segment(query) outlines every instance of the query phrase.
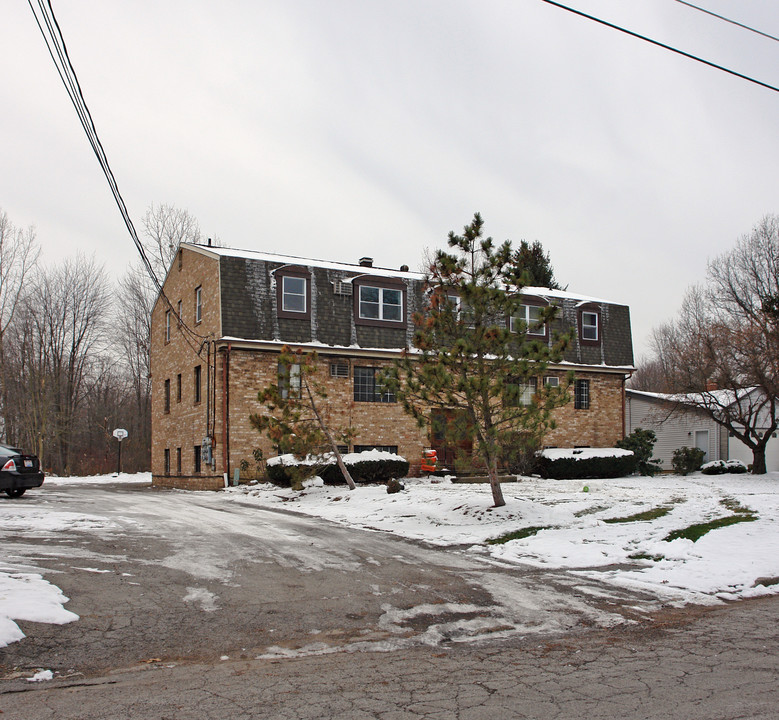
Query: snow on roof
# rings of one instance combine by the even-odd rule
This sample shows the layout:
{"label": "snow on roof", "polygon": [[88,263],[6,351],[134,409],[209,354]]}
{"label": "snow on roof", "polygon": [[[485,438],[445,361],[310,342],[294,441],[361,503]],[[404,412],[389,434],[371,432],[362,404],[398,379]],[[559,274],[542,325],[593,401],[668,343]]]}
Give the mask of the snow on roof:
{"label": "snow on roof", "polygon": [[[372,267],[355,264],[320,260],[260,251],[208,246],[188,243],[182,243],[183,246],[213,254],[219,257],[232,257],[276,263],[329,269],[357,275],[361,274],[383,277],[395,277],[414,280],[423,280],[425,275],[419,272],[395,270],[390,268]],[[533,286],[522,287],[522,296],[538,297],[548,300],[566,300],[575,301],[580,304],[593,303],[613,304],[612,301],[578,294],[562,290]]]}
{"label": "snow on roof", "polygon": [[758,388],[750,387],[736,391],[729,389],[712,390],[701,393],[680,393],[672,394],[633,390],[629,388],[625,391],[630,394],[673,403],[686,404],[697,406],[707,405],[728,406],[749,395]]}
{"label": "snow on roof", "polygon": [[319,260],[266,252],[230,248],[195,245],[188,243],[182,243],[182,245],[196,250],[209,252],[220,257],[233,257],[281,264],[316,267],[356,274],[372,275],[384,277],[396,277],[415,280],[421,280],[425,277],[422,273],[346,263]]}

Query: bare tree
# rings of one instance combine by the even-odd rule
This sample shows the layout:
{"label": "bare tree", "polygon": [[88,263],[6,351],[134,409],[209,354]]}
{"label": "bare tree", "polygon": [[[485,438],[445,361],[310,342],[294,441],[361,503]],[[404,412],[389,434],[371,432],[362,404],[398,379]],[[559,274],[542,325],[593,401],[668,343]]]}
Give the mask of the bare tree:
{"label": "bare tree", "polygon": [[4,210],[0,209],[0,400],[3,410],[3,430],[8,429],[4,418],[7,405],[5,336],[10,325],[14,320],[22,293],[26,286],[26,281],[31,270],[37,262],[40,250],[36,242],[35,228],[31,226],[25,230],[17,227],[13,224]]}
{"label": "bare tree", "polygon": [[[121,280],[118,294],[117,321],[117,344],[121,351],[121,361],[125,367],[132,388],[133,410],[130,416],[133,420],[129,446],[134,446],[136,438],[140,443],[138,447],[150,448],[151,436],[150,394],[151,390],[149,358],[151,312],[156,299],[157,289],[143,266],[139,261]],[[198,222],[188,211],[164,204],[156,205],[152,204],[145,214],[142,223],[144,232],[141,241],[158,279],[163,280],[182,242],[198,243],[202,237]],[[150,464],[150,450],[147,453],[147,468]]]}
{"label": "bare tree", "polygon": [[709,262],[706,284],[689,289],[676,320],[655,330],[653,341],[659,364],[672,383],[673,391],[684,394],[684,404],[697,406],[753,451],[753,473],[765,473],[765,454],[767,443],[779,424],[777,416],[779,392],[779,218],[767,215],[749,234],[741,237],[734,249]]}
{"label": "bare tree", "polygon": [[164,278],[181,242],[199,243],[202,237],[198,221],[186,210],[171,205],[163,204],[156,205],[152,204],[147,211],[142,221],[145,236],[141,238],[142,244],[160,281]]}
{"label": "bare tree", "polygon": [[78,415],[89,386],[88,381],[107,346],[107,321],[109,313],[109,296],[105,272],[94,261],[78,256],[50,269],[38,271],[23,299],[14,333],[14,345],[17,379],[15,383],[15,404],[19,411],[18,427],[46,465],[58,473],[68,474],[72,471],[71,452],[75,439]]}

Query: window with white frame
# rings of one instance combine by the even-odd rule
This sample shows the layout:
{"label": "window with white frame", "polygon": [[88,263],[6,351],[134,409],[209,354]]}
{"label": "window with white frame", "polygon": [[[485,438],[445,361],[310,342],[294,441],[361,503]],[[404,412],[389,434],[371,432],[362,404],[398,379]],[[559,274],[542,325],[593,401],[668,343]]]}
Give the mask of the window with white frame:
{"label": "window with white frame", "polygon": [[202,320],[202,287],[198,286],[195,290],[195,322],[199,324]]}
{"label": "window with white frame", "polygon": [[359,289],[359,319],[400,322],[403,320],[403,293],[401,289],[361,285]]}
{"label": "window with white frame", "polygon": [[171,339],[171,313],[169,309],[165,314],[165,342],[169,343]]}
{"label": "window with white frame", "polygon": [[507,386],[508,393],[507,395],[506,404],[511,407],[526,407],[532,404],[534,395],[536,394],[538,386],[538,379],[533,377],[523,382],[514,382],[510,381]]}
{"label": "window with white frame", "polygon": [[519,312],[510,318],[510,331],[515,333],[520,331],[520,327],[527,335],[538,336],[546,336],[546,327],[542,320],[542,307],[537,305],[523,304],[519,307]]}
{"label": "window with white frame", "polygon": [[582,311],[581,316],[581,336],[583,340],[592,341],[599,341],[599,326],[598,322],[599,318],[598,313],[589,311]]}
{"label": "window with white frame", "polygon": [[281,278],[282,282],[282,310],[286,312],[293,312],[303,314],[307,312],[307,295],[306,278],[288,275],[285,275]]}
{"label": "window with white frame", "polygon": [[294,398],[301,398],[301,385],[300,364],[296,363],[290,364],[278,363],[278,381],[280,394],[283,399]]}
{"label": "window with white frame", "polygon": [[559,387],[559,377],[553,376],[546,376],[544,379],[544,385],[548,387]]}

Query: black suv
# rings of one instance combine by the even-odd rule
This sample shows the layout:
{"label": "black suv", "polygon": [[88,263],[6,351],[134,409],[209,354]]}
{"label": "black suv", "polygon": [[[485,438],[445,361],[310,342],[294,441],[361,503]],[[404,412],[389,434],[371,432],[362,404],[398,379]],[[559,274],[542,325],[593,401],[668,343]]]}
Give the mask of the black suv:
{"label": "black suv", "polygon": [[44,479],[44,475],[40,470],[40,464],[37,456],[25,454],[20,449],[0,444],[0,487],[10,498],[17,498],[23,495],[27,489],[42,486]]}

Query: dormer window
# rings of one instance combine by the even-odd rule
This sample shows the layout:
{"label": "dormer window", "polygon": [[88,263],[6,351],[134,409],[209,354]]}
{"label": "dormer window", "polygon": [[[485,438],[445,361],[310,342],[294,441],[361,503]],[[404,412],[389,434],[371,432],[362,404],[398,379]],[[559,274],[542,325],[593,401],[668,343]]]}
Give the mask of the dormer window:
{"label": "dormer window", "polygon": [[307,307],[306,287],[307,283],[305,278],[292,276],[282,276],[282,308],[284,312],[306,313]]}
{"label": "dormer window", "polygon": [[366,279],[355,283],[355,320],[358,324],[384,326],[388,325],[399,327],[405,325],[405,286],[388,280]]}
{"label": "dormer window", "polygon": [[538,305],[528,304],[521,304],[519,308],[519,312],[510,318],[510,331],[516,333],[521,331],[525,332],[528,336],[542,337],[546,336],[546,326],[542,321],[542,307]]}
{"label": "dormer window", "polygon": [[586,344],[597,344],[600,340],[600,317],[598,312],[594,309],[581,309],[579,316],[579,329],[581,341]]}
{"label": "dormer window", "polygon": [[277,292],[278,316],[282,318],[305,320],[310,319],[311,293],[311,281],[310,274],[304,267],[296,267],[288,266],[279,269],[275,274]]}

